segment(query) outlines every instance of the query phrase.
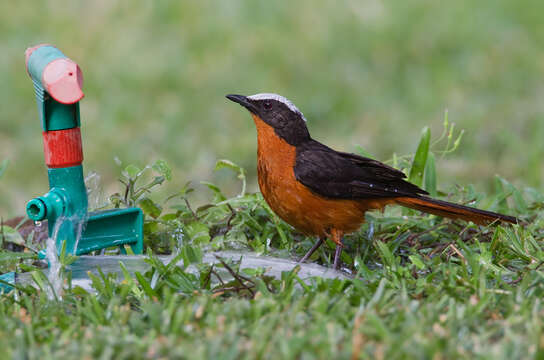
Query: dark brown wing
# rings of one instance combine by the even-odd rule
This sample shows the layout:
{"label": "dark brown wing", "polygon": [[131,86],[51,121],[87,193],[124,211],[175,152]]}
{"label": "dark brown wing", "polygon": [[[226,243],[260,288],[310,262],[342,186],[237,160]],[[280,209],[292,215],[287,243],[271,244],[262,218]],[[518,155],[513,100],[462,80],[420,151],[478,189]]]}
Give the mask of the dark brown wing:
{"label": "dark brown wing", "polygon": [[414,197],[420,195],[427,194],[427,192],[404,180],[406,174],[378,161],[353,154],[338,152],[316,141],[312,140],[297,147],[296,161],[294,169],[296,179],[316,193],[329,198],[354,199],[388,198],[395,197]]}

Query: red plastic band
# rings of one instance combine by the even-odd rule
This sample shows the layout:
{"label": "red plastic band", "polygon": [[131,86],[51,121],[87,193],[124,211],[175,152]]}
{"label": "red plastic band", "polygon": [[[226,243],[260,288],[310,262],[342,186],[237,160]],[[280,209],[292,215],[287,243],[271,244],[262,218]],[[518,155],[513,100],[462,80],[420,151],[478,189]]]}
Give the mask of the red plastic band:
{"label": "red plastic band", "polygon": [[44,149],[45,159],[46,165],[50,168],[61,168],[79,165],[83,162],[83,157],[80,127],[75,128],[44,132],[43,131]]}

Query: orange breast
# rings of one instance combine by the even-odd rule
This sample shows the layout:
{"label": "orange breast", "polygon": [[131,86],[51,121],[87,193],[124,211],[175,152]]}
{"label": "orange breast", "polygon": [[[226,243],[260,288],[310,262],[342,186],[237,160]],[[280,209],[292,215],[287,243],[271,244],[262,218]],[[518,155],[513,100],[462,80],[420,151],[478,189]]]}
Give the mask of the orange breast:
{"label": "orange breast", "polygon": [[382,208],[385,204],[377,201],[361,201],[325,198],[314,193],[301,183],[296,180],[294,172],[296,153],[295,147],[290,145],[275,134],[274,129],[258,117],[253,115],[258,135],[258,178],[260,189],[264,198],[272,209],[278,216],[298,230],[309,235],[329,236],[332,229],[345,233],[356,231],[364,220],[364,212],[370,209]]}

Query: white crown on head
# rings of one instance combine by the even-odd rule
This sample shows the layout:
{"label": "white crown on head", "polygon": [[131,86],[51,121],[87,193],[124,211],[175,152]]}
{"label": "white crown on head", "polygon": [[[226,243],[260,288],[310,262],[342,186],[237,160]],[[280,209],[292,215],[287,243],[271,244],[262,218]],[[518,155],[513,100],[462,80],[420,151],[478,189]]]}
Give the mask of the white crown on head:
{"label": "white crown on head", "polygon": [[284,104],[292,111],[296,113],[301,114],[300,115],[304,121],[308,121],[306,119],[300,110],[290,101],[286,98],[280,95],[272,93],[261,93],[253,95],[246,97],[252,100],[266,100],[266,99],[279,101],[280,102]]}

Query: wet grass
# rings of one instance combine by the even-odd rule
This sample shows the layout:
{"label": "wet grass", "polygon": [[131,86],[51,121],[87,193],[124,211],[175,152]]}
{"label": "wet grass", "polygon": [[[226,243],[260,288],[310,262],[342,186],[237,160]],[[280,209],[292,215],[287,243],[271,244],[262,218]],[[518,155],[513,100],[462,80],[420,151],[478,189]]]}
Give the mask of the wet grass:
{"label": "wet grass", "polygon": [[[245,170],[226,160],[217,163],[217,171],[231,170],[242,191],[229,197],[216,185],[206,182],[208,203],[199,207],[191,203],[193,189],[190,185],[158,202],[151,196],[168,178],[172,171],[163,160],[142,169],[130,164],[121,174],[122,189],[109,197],[110,206],[140,206],[145,213],[145,245],[151,269],[145,273],[91,276],[95,293],[71,285],[69,275],[63,275],[64,285],[57,298],[50,296],[48,280],[37,269],[33,254],[41,245],[14,236],[12,227],[3,226],[3,245],[17,243],[20,252],[1,251],[0,264],[3,270],[32,271],[33,285],[22,285],[0,298],[0,344],[8,356],[31,358],[244,358],[492,358],[497,359],[538,358],[544,355],[544,309],[541,300],[544,295],[544,195],[532,189],[519,189],[497,177],[496,193],[487,195],[474,191],[473,187],[455,187],[447,192],[434,190],[451,200],[519,216],[521,224],[484,227],[390,207],[383,213],[368,213],[366,224],[357,232],[345,238],[344,270],[352,274],[353,279],[300,281],[296,269],[274,280],[265,271],[240,269],[235,261],[212,266],[201,263],[203,251],[233,249],[296,259],[307,251],[315,240],[297,233],[273,214],[259,194],[245,191]],[[416,156],[399,158],[397,165],[408,173],[423,173],[419,180],[431,192],[436,174],[428,159],[437,156],[424,130]],[[331,267],[334,244],[329,242],[312,256],[313,261]],[[178,253],[170,264],[164,265],[153,254]],[[231,280],[222,280],[218,267],[235,275]],[[190,264],[196,264],[199,270],[196,274],[184,270]],[[73,260],[61,257],[62,265]],[[175,266],[178,260],[183,260],[184,267]]]}

